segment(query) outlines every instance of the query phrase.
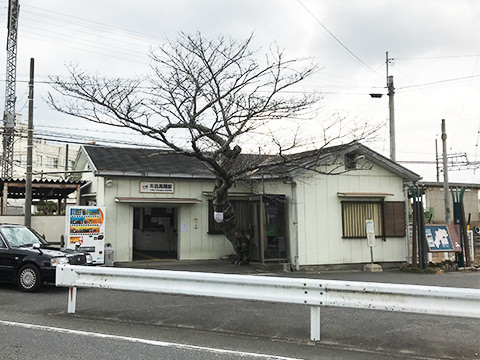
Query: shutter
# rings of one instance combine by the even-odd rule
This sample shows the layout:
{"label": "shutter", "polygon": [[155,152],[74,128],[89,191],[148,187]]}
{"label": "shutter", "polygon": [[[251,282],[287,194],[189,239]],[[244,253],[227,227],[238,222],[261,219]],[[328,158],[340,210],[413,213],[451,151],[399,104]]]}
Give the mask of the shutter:
{"label": "shutter", "polygon": [[405,220],[405,203],[402,201],[396,201],[392,202],[384,202],[385,236],[388,237],[402,237],[406,236],[405,228],[406,224]]}

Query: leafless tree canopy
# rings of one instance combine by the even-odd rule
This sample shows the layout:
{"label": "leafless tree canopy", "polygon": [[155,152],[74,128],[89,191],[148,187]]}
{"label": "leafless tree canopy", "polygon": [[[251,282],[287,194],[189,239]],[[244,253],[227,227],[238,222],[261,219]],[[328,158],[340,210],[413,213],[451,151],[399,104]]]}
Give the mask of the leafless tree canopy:
{"label": "leafless tree canopy", "polygon": [[60,100],[49,93],[49,105],[62,112],[100,123],[129,128],[158,141],[176,151],[195,156],[209,163],[217,175],[225,179],[229,177],[225,168],[225,161],[241,151],[241,143],[249,137],[261,138],[262,134],[271,138],[272,134],[267,132],[267,124],[280,119],[284,120],[296,116],[319,99],[315,96],[286,96],[284,92],[308,77],[318,69],[315,65],[310,64],[301,69],[297,69],[299,60],[288,60],[278,48],[272,48],[261,63],[256,52],[250,51],[251,37],[242,42],[221,36],[213,40],[206,39],[200,34],[192,35],[180,34],[178,40],[169,42],[151,53],[154,75],[144,79],[109,79],[87,75],[75,67],[69,67],[71,78],[65,81],[57,77],[53,79],[55,89],[64,96]]}
{"label": "leafless tree canopy", "polygon": [[[278,47],[271,47],[270,51],[261,58],[257,52],[251,50],[252,36],[242,42],[222,36],[210,40],[199,34],[191,35],[180,34],[177,40],[169,42],[151,53],[153,74],[142,79],[110,79],[86,74],[76,67],[69,67],[70,77],[67,81],[58,77],[52,78],[54,88],[60,97],[49,94],[49,104],[58,111],[95,122],[134,130],[153,139],[177,152],[196,157],[209,165],[217,178],[214,190],[214,208],[216,212],[233,211],[228,200],[228,190],[234,182],[263,167],[283,165],[290,158],[284,154],[297,146],[294,133],[286,142],[276,137],[273,125],[299,117],[320,98],[315,95],[301,95],[291,90],[318,70],[317,65],[287,58]],[[267,142],[275,145],[278,154],[267,161],[247,161],[241,156],[242,146],[253,139],[260,143]],[[237,241],[239,236],[232,221],[225,225],[224,231],[243,261],[248,261],[247,249]],[[235,219],[232,213],[224,216],[229,219]]]}

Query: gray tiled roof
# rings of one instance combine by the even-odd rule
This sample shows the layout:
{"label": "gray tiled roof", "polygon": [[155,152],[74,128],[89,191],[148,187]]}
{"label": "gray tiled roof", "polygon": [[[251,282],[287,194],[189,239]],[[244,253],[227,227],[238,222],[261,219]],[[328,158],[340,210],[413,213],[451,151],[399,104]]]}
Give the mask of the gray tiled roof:
{"label": "gray tiled roof", "polygon": [[[93,171],[96,175],[105,176],[171,177],[179,177],[211,179],[215,177],[207,164],[194,157],[167,150],[158,149],[110,147],[88,145],[81,148],[86,156]],[[289,164],[284,165],[278,162],[279,156],[242,154],[238,157],[235,165],[241,171],[247,163],[251,171],[252,165],[270,163],[269,167],[243,173],[249,173],[251,177],[260,176],[268,173],[274,177],[289,174],[294,177],[296,173],[327,163],[337,156],[341,156],[352,151],[356,153],[365,155],[369,161],[389,170],[405,180],[412,181],[418,181],[420,176],[365,146],[357,142],[289,155]]]}
{"label": "gray tiled roof", "polygon": [[131,148],[92,146],[83,146],[83,149],[90,161],[90,164],[95,172],[100,175],[121,175],[144,176],[184,176],[212,178],[213,174],[204,163],[193,157],[159,149]]}

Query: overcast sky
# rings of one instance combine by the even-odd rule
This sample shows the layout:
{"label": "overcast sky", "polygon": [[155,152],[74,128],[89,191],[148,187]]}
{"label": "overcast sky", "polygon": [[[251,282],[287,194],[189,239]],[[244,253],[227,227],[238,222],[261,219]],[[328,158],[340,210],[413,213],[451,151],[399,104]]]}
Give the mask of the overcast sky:
{"label": "overcast sky", "polygon": [[[480,1],[476,0],[181,0],[170,1],[158,0],[84,0],[80,1],[50,0],[20,0],[20,9],[17,66],[17,112],[27,119],[29,60],[35,58],[35,128],[40,132],[81,133],[83,137],[89,134],[90,125],[55,112],[46,106],[42,98],[49,90],[48,75],[66,75],[65,64],[73,63],[89,72],[109,76],[129,77],[149,72],[149,50],[175,37],[180,31],[190,33],[199,31],[210,38],[222,34],[243,39],[254,33],[254,46],[266,48],[273,42],[279,43],[290,57],[313,57],[322,70],[306,83],[307,91],[320,91],[323,95],[318,121],[330,118],[334,114],[385,124],[376,143],[366,145],[389,157],[388,114],[388,96],[373,100],[369,95],[373,92],[386,94],[386,51],[392,60],[388,67],[389,75],[394,75],[397,161],[421,175],[427,180],[435,180],[435,165],[414,163],[420,161],[435,161],[435,138],[441,154],[441,120],[445,118],[448,136],[447,145],[449,154],[466,154],[470,162],[480,161],[478,150],[480,122]],[[450,181],[480,182],[480,169],[473,171],[449,171]],[[2,0],[0,11],[0,38],[6,45],[8,0]],[[6,50],[0,54],[1,63],[5,64]],[[102,137],[102,133],[90,132],[92,137]],[[129,135],[117,134],[118,138],[130,139]],[[0,78],[5,79],[5,66]],[[4,103],[4,88],[0,92]]]}

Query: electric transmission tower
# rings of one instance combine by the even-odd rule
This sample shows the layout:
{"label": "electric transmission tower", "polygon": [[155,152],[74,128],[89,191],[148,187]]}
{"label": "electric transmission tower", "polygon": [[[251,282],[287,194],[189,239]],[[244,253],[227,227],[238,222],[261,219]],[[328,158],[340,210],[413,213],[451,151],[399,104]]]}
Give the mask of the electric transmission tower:
{"label": "electric transmission tower", "polygon": [[7,55],[6,74],[5,102],[4,119],[3,145],[2,174],[2,178],[11,178],[13,175],[13,160],[14,138],[15,125],[16,81],[17,44],[19,5],[19,0],[9,0],[8,17]]}

